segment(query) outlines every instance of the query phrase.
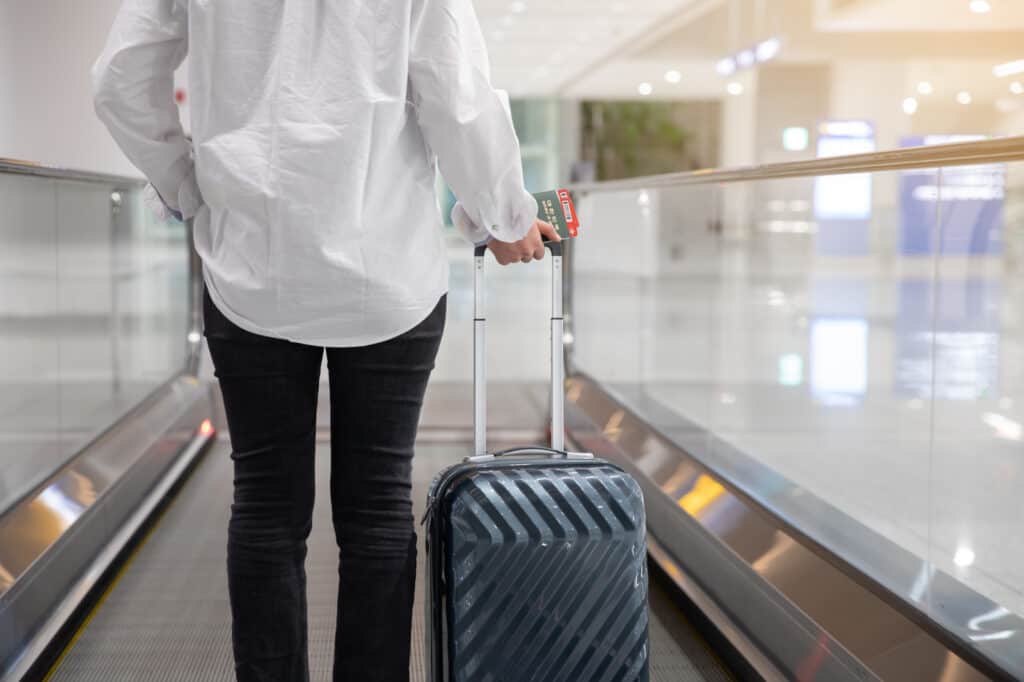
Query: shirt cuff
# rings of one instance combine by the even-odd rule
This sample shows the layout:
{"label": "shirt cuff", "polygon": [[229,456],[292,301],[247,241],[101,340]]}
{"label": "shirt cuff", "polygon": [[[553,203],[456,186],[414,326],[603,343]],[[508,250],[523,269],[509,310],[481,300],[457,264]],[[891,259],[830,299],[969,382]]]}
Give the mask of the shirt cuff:
{"label": "shirt cuff", "polygon": [[147,184],[143,192],[143,199],[146,206],[151,210],[158,220],[165,221],[173,217],[179,221],[184,220],[180,212],[170,207],[160,194],[153,184]]}
{"label": "shirt cuff", "polygon": [[[538,206],[535,198],[525,190],[521,190],[521,194],[514,203],[505,204],[505,210],[493,203],[493,197],[478,197],[479,210],[480,215],[478,220],[473,218],[461,202],[457,203],[452,211],[452,221],[466,239],[476,244],[491,238],[510,243],[518,241],[526,237],[537,219]],[[482,227],[481,222],[491,224],[490,228]]]}
{"label": "shirt cuff", "polygon": [[198,186],[194,164],[190,164],[188,172],[178,191],[177,196],[179,211],[185,219],[190,219],[196,215],[204,202],[201,192]]}
{"label": "shirt cuff", "polygon": [[492,235],[485,229],[474,224],[465,209],[461,203],[456,203],[451,214],[452,223],[458,230],[466,240],[477,246],[485,244],[492,239]]}

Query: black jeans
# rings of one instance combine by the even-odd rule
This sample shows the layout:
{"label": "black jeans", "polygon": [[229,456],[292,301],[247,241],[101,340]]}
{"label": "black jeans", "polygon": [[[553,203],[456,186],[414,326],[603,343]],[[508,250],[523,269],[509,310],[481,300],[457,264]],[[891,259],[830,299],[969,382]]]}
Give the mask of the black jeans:
{"label": "black jeans", "polygon": [[[223,316],[207,295],[204,301],[205,332],[224,400],[234,459],[234,496],[228,533],[228,572],[237,680],[285,682],[308,680],[306,577],[304,565],[312,522],[317,401],[323,348],[268,338],[240,329]],[[334,682],[406,682],[408,677],[413,596],[416,568],[416,542],[411,500],[411,473],[414,444],[423,397],[443,332],[447,301],[443,297],[428,318],[410,331],[388,341],[364,347],[327,348],[331,403],[331,496],[333,523],[340,555]]]}

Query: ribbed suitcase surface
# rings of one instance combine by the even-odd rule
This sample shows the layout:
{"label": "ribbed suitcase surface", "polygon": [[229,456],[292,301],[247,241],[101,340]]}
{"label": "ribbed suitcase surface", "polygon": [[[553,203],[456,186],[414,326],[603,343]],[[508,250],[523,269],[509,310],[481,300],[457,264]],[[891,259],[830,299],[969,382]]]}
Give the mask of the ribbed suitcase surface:
{"label": "ribbed suitcase surface", "polygon": [[441,562],[430,562],[441,576],[433,576],[434,607],[443,610],[443,673],[434,678],[459,682],[588,682],[627,682],[648,680],[648,633],[645,522],[642,494],[635,481],[616,467],[598,460],[579,462],[553,459],[461,465],[459,474],[441,484],[435,492],[440,523],[432,529],[430,553],[441,551]]}

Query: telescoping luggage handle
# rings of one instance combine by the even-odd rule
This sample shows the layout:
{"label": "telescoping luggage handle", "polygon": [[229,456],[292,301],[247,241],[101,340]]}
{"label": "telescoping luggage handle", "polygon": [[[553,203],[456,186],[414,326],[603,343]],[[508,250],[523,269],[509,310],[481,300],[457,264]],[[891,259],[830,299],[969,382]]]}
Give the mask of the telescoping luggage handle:
{"label": "telescoping luggage handle", "polygon": [[545,246],[552,252],[552,296],[550,337],[551,367],[550,401],[551,407],[551,437],[550,448],[524,447],[488,454],[486,442],[486,297],[484,277],[486,246],[477,246],[474,255],[474,455],[467,461],[478,461],[499,456],[518,454],[543,454],[567,457],[592,459],[592,455],[585,453],[570,453],[565,450],[564,351],[563,282],[562,244],[557,242],[546,242]]}

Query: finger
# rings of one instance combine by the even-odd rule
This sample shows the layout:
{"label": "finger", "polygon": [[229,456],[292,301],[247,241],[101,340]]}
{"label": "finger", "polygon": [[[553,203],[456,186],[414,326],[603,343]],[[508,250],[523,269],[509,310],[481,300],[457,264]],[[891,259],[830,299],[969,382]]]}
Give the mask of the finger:
{"label": "finger", "polygon": [[561,237],[554,226],[544,221],[538,221],[537,225],[541,235],[555,242],[561,242]]}
{"label": "finger", "polygon": [[545,255],[545,247],[541,246],[540,248],[535,251],[532,255],[534,259],[539,261],[544,259]]}
{"label": "finger", "polygon": [[521,258],[520,262],[525,264],[531,262],[532,258],[528,256]]}

